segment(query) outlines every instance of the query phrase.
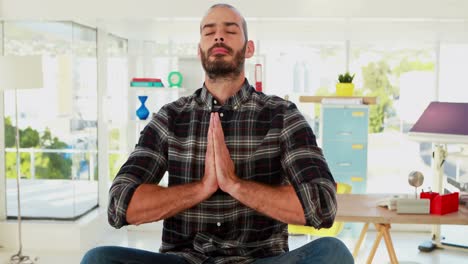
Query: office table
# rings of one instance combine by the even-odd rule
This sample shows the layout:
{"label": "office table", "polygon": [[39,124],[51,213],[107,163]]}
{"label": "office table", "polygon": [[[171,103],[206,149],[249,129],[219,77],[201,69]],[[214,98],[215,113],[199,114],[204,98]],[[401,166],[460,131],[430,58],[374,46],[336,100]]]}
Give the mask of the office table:
{"label": "office table", "polygon": [[459,211],[452,213],[443,215],[423,214],[398,214],[394,211],[389,210],[383,207],[377,206],[377,202],[393,196],[392,194],[337,194],[338,209],[336,217],[336,221],[349,222],[361,222],[365,223],[352,255],[356,258],[370,223],[374,224],[378,232],[366,263],[372,263],[373,258],[380,242],[383,236],[388,253],[392,264],[399,263],[396,256],[389,231],[392,224],[437,224],[468,225],[468,209],[465,207],[459,207]]}

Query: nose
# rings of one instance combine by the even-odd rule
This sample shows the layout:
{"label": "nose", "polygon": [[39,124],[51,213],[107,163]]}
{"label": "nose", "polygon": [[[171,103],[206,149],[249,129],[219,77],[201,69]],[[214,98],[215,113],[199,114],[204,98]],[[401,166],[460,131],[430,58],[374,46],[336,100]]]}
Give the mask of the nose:
{"label": "nose", "polygon": [[217,42],[219,41],[220,42],[224,42],[224,38],[222,37],[217,38],[214,39],[216,43]]}

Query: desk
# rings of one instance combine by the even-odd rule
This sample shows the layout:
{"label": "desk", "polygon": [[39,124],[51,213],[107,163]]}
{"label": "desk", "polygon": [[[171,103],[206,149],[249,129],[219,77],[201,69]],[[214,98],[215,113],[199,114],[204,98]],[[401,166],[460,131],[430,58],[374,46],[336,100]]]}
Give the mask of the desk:
{"label": "desk", "polygon": [[337,194],[338,209],[336,217],[336,221],[351,222],[363,222],[365,223],[355,248],[352,255],[356,258],[370,223],[374,224],[378,233],[366,263],[372,263],[373,258],[380,242],[383,236],[390,259],[392,264],[398,263],[392,242],[389,230],[392,224],[441,224],[464,225],[468,225],[468,209],[465,207],[460,207],[460,211],[444,215],[418,214],[397,214],[396,211],[392,211],[377,205],[377,201],[383,200],[392,196],[391,194]]}

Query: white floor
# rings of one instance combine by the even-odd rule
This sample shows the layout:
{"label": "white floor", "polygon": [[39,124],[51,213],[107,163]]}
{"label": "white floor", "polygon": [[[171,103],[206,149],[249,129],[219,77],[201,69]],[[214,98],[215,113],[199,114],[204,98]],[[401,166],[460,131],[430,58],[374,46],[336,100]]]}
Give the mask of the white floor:
{"label": "white floor", "polygon": [[[468,263],[468,251],[462,251],[455,249],[438,249],[429,253],[420,252],[417,248],[418,245],[429,238],[430,234],[423,232],[392,232],[393,243],[400,263],[438,264],[455,263]],[[130,231],[126,237],[109,237],[99,245],[116,245],[133,247],[147,250],[156,251],[160,244],[160,233],[156,232],[150,232]],[[37,264],[70,264],[79,263],[83,253],[77,252],[58,252],[51,251],[47,252],[22,252],[32,258],[38,257]],[[375,232],[370,231],[367,236],[365,243],[361,247],[356,263],[365,263],[372,244],[375,237]],[[382,240],[374,258],[373,263],[389,263],[389,258],[384,244]],[[307,242],[307,237],[302,235],[290,236],[290,250],[297,248]],[[0,264],[7,264],[10,256],[17,252],[7,252],[0,250]],[[341,238],[351,251],[354,247],[355,238]]]}

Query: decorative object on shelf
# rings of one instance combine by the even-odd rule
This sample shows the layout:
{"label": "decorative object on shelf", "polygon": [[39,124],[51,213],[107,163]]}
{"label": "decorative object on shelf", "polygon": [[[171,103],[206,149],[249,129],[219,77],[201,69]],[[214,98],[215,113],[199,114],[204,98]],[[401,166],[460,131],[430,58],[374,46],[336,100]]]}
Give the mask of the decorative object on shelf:
{"label": "decorative object on shelf", "polygon": [[256,91],[262,92],[262,65],[260,64],[255,64],[255,87]]}
{"label": "decorative object on shelf", "polygon": [[130,84],[131,87],[164,87],[164,86],[160,78],[132,78],[132,80]]}
{"label": "decorative object on shelf", "polygon": [[136,111],[136,114],[139,119],[142,120],[146,120],[149,115],[149,111],[145,104],[145,103],[148,98],[148,96],[138,96],[139,101],[140,99],[141,105]]}
{"label": "decorative object on shelf", "polygon": [[179,88],[182,87],[183,78],[182,74],[178,71],[173,71],[169,73],[168,78],[169,87],[175,87]]}
{"label": "decorative object on shelf", "polygon": [[350,75],[348,71],[344,74],[340,74],[338,78],[338,82],[339,81],[336,85],[336,95],[339,96],[352,96],[354,91],[354,85],[352,82],[356,74]]}
{"label": "decorative object on shelf", "polygon": [[29,257],[22,254],[22,224],[20,190],[21,159],[20,158],[20,143],[18,121],[18,109],[17,90],[22,89],[26,89],[43,88],[42,56],[4,56],[0,58],[0,90],[9,89],[14,89],[15,120],[16,126],[15,131],[16,167],[17,207],[18,233],[19,249],[17,253],[10,258],[10,264],[33,264],[37,261],[37,257],[34,260]]}
{"label": "decorative object on shelf", "polygon": [[409,173],[408,178],[408,182],[411,186],[415,187],[415,196],[416,200],[418,198],[417,191],[417,187],[419,187],[423,184],[424,180],[424,176],[421,172],[417,171],[413,171]]}

